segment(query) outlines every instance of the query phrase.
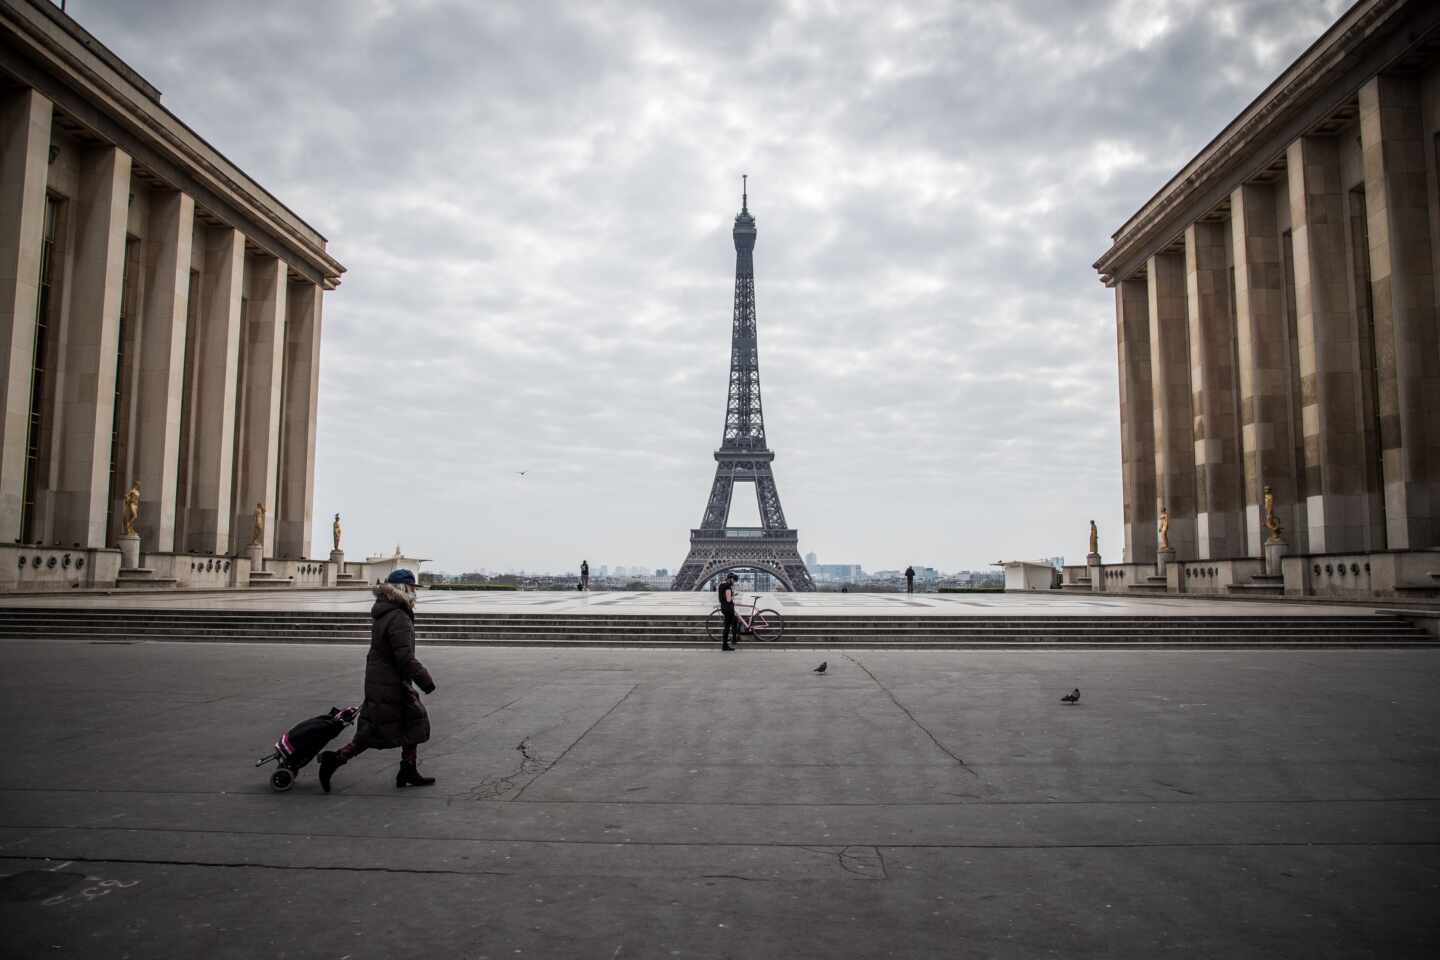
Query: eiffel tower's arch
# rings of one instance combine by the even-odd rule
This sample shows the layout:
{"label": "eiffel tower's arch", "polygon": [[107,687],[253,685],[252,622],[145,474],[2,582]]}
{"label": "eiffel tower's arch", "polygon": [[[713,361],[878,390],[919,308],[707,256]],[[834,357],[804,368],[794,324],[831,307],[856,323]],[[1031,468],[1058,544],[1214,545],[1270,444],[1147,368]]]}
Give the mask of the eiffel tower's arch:
{"label": "eiffel tower's arch", "polygon": [[751,570],[765,573],[777,580],[786,592],[797,592],[783,565],[777,562],[760,560],[735,560],[727,562],[719,562],[701,569],[693,589],[698,590],[708,589],[707,584],[715,578],[728,572],[739,570]]}

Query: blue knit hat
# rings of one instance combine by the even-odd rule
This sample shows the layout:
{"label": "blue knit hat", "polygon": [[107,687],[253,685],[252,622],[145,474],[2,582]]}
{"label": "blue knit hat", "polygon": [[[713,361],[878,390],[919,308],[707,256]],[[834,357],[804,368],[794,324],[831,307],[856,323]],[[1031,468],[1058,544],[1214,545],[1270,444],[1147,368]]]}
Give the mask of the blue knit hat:
{"label": "blue knit hat", "polygon": [[417,581],[414,575],[409,569],[395,569],[386,579],[386,583],[401,585],[415,586]]}

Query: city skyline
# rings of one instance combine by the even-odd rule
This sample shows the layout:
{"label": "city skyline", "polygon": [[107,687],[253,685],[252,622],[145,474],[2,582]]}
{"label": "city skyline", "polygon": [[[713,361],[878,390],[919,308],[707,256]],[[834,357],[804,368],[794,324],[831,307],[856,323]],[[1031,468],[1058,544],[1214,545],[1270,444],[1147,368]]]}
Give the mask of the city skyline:
{"label": "city skyline", "polygon": [[756,268],[769,433],[801,553],[859,557],[922,556],[941,569],[980,569],[997,560],[1083,554],[1088,519],[1098,520],[1102,554],[1118,557],[1121,541],[1113,298],[1088,268],[1103,240],[1334,19],[1342,3],[1141,3],[865,6],[643,7],[433,5],[400,11],[377,3],[333,11],[260,4],[246,24],[256,43],[236,46],[228,8],[163,2],[109,5],[78,0],[67,11],[162,91],[165,105],[329,236],[350,272],[326,304],[317,447],[314,541],[324,542],[331,514],[343,514],[349,554],[387,551],[398,541],[440,570],[503,566],[563,569],[605,549],[679,566],[721,428],[734,259],[728,236],[743,171],[761,231]]}

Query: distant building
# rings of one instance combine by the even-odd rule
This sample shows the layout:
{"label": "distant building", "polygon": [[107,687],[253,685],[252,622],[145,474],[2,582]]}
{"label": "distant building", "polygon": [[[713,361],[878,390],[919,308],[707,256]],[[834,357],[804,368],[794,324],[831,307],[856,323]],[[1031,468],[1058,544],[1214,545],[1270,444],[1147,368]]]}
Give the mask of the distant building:
{"label": "distant building", "polygon": [[812,551],[805,554],[804,559],[806,565],[812,572],[812,574],[818,563],[818,558],[815,552]]}
{"label": "distant building", "polygon": [[865,576],[863,569],[859,564],[817,564],[812,568],[812,576],[819,580],[824,580],[828,582],[854,582]]}

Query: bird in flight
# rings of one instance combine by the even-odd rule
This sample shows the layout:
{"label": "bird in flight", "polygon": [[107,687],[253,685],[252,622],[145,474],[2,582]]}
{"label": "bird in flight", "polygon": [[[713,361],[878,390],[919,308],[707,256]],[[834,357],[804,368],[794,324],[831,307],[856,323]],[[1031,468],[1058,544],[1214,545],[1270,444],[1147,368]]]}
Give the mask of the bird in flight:
{"label": "bird in flight", "polygon": [[525,477],[529,471],[523,470],[521,471],[517,471],[517,475],[521,477]]}
{"label": "bird in flight", "polygon": [[1076,687],[1071,693],[1066,695],[1061,698],[1061,701],[1070,704],[1076,703],[1080,698],[1080,691]]}
{"label": "bird in flight", "polygon": [[828,665],[828,661],[821,663],[818,667],[814,668],[812,672],[819,674],[823,674],[826,672]]}

